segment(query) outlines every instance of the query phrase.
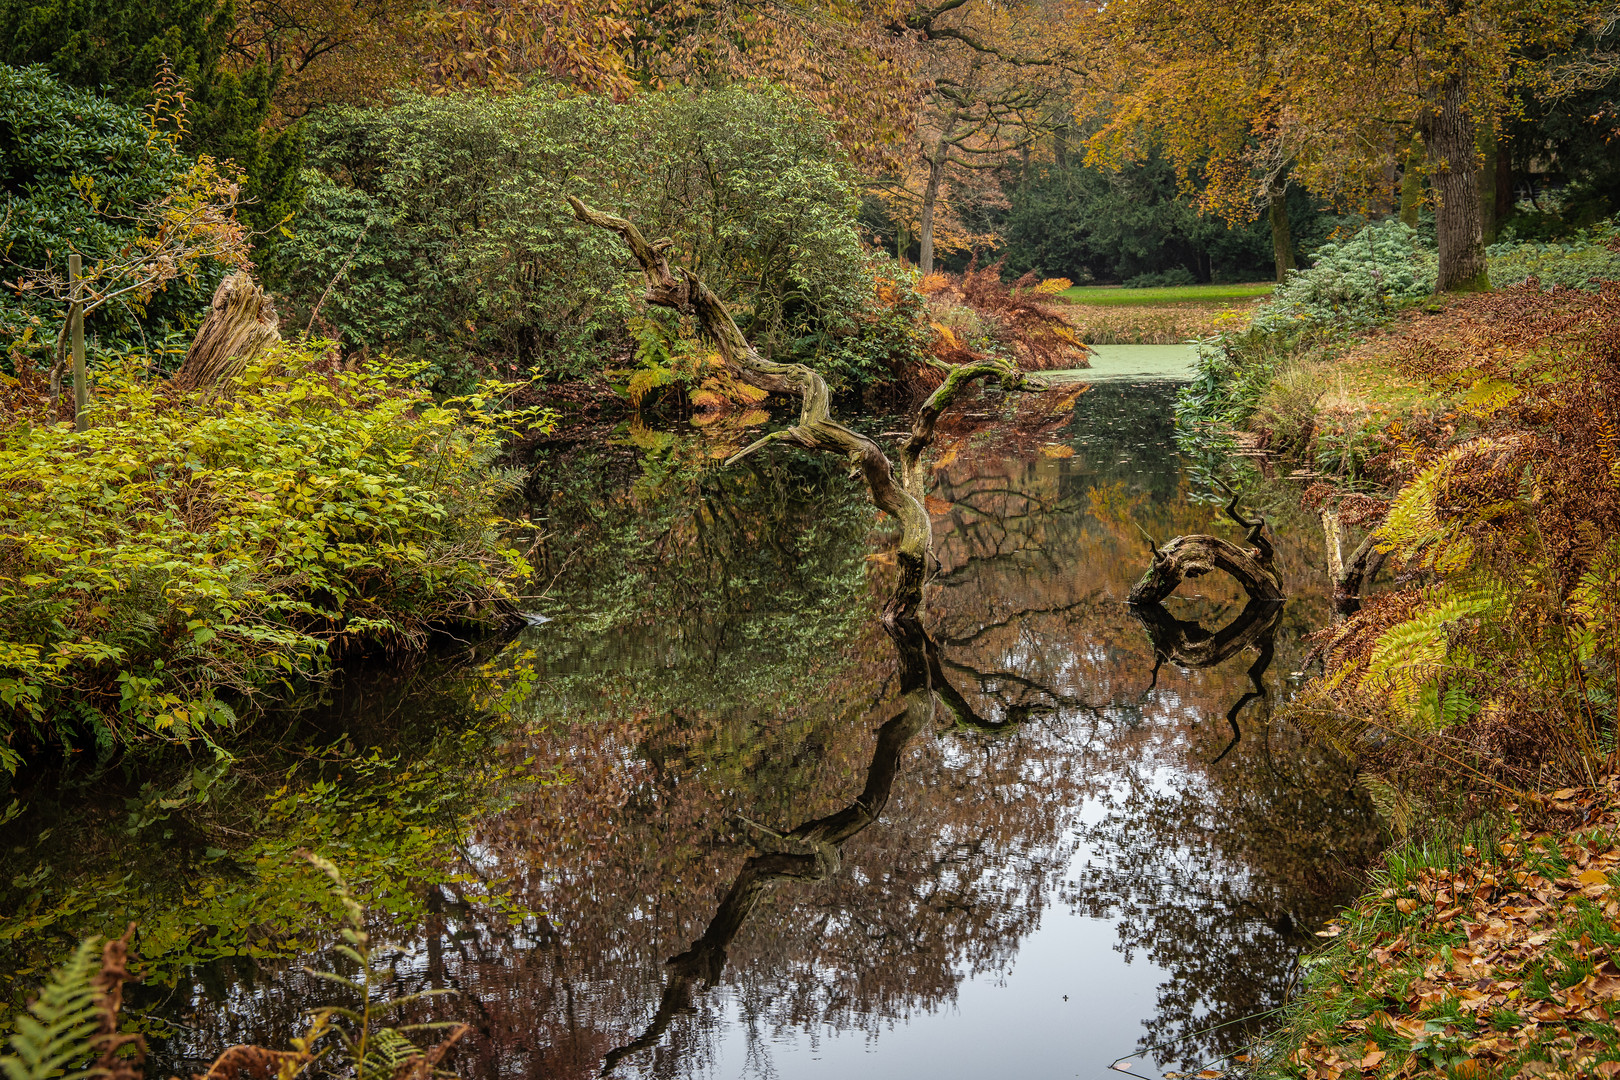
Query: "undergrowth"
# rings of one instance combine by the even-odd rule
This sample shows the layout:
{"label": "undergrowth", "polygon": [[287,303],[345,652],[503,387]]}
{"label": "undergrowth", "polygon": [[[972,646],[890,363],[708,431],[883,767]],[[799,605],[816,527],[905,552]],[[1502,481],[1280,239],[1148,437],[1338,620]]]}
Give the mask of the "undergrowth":
{"label": "undergrowth", "polygon": [[1253,1054],[1244,1055],[1247,1076],[1336,1080],[1348,1076],[1546,1077],[1616,1077],[1620,1065],[1620,903],[1613,890],[1620,873],[1615,784],[1599,789],[1562,789],[1542,802],[1556,828],[1528,832],[1513,818],[1469,829],[1448,843],[1412,843],[1395,850],[1365,896],[1319,934],[1330,942],[1307,960],[1304,990],[1281,1027]]}
{"label": "undergrowth", "polygon": [[493,467],[509,424],[543,422],[545,417],[497,411],[498,384],[465,398],[440,403],[414,385],[410,367],[335,368],[318,347],[283,346],[248,368],[229,390],[178,393],[148,379],[138,361],[99,369],[86,431],[78,432],[37,407],[34,387],[13,382],[0,411],[0,775],[49,747],[107,755],[132,743],[204,740],[260,709],[268,696],[323,673],[339,649],[419,643],[435,624],[484,618],[518,604],[529,571],[498,508],[516,479]]}

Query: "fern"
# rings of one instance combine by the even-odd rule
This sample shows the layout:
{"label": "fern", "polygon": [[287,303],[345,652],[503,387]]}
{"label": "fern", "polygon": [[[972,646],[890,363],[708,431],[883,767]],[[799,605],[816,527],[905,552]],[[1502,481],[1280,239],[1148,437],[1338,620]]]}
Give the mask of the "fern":
{"label": "fern", "polygon": [[1426,808],[1423,802],[1408,792],[1381,778],[1370,774],[1361,774],[1359,781],[1380,817],[1387,822],[1397,835],[1403,837],[1407,835],[1421,812]]}
{"label": "fern", "polygon": [[94,980],[100,969],[100,938],[90,938],[81,943],[67,962],[54,971],[34,1002],[16,1020],[10,1044],[13,1053],[0,1059],[0,1068],[7,1080],[81,1080],[96,1073],[91,1064],[95,1051],[94,1043],[102,1022],[102,995]]}

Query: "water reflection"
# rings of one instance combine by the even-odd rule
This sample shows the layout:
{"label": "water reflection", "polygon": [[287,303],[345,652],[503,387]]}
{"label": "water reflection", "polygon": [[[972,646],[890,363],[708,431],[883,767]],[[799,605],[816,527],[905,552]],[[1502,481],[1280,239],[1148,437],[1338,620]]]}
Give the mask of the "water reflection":
{"label": "water reflection", "polygon": [[[1299,948],[1347,891],[1376,838],[1370,812],[1348,792],[1348,771],[1294,732],[1251,715],[1242,741],[1227,728],[1256,699],[1273,656],[1299,667],[1303,634],[1326,617],[1318,601],[1246,609],[1231,585],[1207,578],[1150,611],[1123,603],[1144,562],[1138,524],[1158,536],[1222,530],[1217,508],[1191,500],[1168,428],[1172,387],[1112,384],[1079,396],[1071,420],[1032,419],[1012,441],[946,433],[932,499],[939,563],[919,625],[882,630],[885,524],[874,520],[863,493],[827,462],[788,453],[723,472],[701,469],[702,440],[650,440],[609,455],[558,454],[541,469],[533,513],[546,521],[557,620],[520,638],[542,676],[528,709],[555,722],[511,751],[570,778],[478,819],[444,852],[459,874],[430,894],[426,921],[388,925],[404,987],[455,986],[465,999],[431,1006],[476,1022],[459,1068],[475,1077],[947,1076],[1088,1074],[1140,1046],[1161,1066],[1195,1064],[1242,1044],[1253,1025],[1218,1027],[1279,1003]],[[170,1011],[191,1028],[166,1047],[177,1070],[218,1042],[287,1032],[318,990],[286,964],[247,982],[237,970],[183,987]],[[1296,597],[1313,591],[1319,538],[1281,536],[1276,564]]]}

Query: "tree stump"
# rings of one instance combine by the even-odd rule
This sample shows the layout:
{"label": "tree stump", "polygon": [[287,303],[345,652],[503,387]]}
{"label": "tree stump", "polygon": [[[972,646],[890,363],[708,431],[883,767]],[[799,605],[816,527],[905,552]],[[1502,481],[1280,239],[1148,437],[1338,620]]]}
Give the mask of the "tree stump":
{"label": "tree stump", "polygon": [[210,311],[188,351],[181,367],[170,382],[178,390],[191,390],[211,387],[235,377],[247,364],[280,339],[278,317],[272,300],[246,272],[236,272],[226,277],[215,292]]}
{"label": "tree stump", "polygon": [[1133,605],[1156,604],[1170,595],[1184,579],[1199,577],[1216,569],[1225,571],[1240,583],[1253,601],[1279,601],[1285,598],[1281,581],[1273,565],[1274,549],[1264,535],[1265,521],[1263,516],[1250,521],[1237,512],[1237,494],[1227,487],[1232,497],[1226,509],[1227,515],[1247,530],[1245,538],[1252,547],[1247,550],[1221,538],[1206,534],[1193,534],[1174,538],[1162,548],[1152,546],[1153,564],[1131,589],[1127,602]]}

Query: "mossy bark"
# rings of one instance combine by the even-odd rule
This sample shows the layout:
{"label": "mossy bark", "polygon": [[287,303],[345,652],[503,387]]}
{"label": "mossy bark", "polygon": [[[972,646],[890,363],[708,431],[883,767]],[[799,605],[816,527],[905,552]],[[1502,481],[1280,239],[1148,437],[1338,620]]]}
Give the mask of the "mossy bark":
{"label": "mossy bark", "polygon": [[1400,195],[1400,220],[1410,228],[1418,227],[1425,186],[1423,168],[1425,159],[1423,143],[1420,137],[1414,137],[1410,142],[1402,169]]}
{"label": "mossy bark", "polygon": [[1288,272],[1296,269],[1290,223],[1287,210],[1287,193],[1285,189],[1270,192],[1268,209],[1274,255],[1275,275],[1278,283],[1285,281]]}
{"label": "mossy bark", "polygon": [[1193,534],[1174,538],[1162,548],[1154,547],[1152,565],[1131,589],[1127,602],[1133,605],[1157,604],[1168,596],[1186,579],[1195,579],[1217,569],[1225,571],[1242,585],[1252,600],[1269,602],[1285,599],[1281,581],[1274,567],[1274,549],[1264,535],[1265,523],[1263,517],[1250,520],[1237,513],[1237,495],[1233,493],[1226,510],[1227,515],[1247,530],[1245,538],[1251,548],[1245,549],[1221,538],[1206,534]]}

